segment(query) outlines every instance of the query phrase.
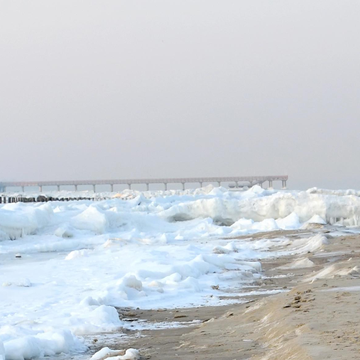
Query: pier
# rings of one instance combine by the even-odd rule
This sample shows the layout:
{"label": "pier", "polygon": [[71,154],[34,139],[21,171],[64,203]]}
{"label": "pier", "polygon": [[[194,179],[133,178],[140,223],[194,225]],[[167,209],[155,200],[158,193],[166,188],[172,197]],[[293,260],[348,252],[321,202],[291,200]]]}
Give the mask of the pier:
{"label": "pier", "polygon": [[169,186],[175,184],[181,184],[183,190],[185,190],[185,184],[199,184],[201,187],[207,184],[215,184],[220,186],[226,182],[230,188],[242,188],[246,186],[249,187],[256,185],[264,186],[264,184],[268,183],[268,188],[272,188],[275,181],[281,181],[281,187],[285,190],[288,178],[288,175],[277,175],[275,176],[249,176],[227,177],[216,177],[172,178],[156,178],[130,179],[96,180],[79,180],[57,181],[20,181],[0,182],[0,192],[7,192],[9,188],[20,188],[23,193],[27,187],[38,187],[39,193],[43,192],[45,187],[56,187],[57,191],[60,191],[62,186],[73,186],[74,191],[78,191],[78,186],[91,186],[93,191],[96,192],[96,186],[101,185],[106,185],[109,187],[109,191],[114,192],[114,185],[126,185],[130,190],[134,184],[141,184],[146,185],[146,190],[149,191],[151,184],[163,184],[164,190],[168,190]]}

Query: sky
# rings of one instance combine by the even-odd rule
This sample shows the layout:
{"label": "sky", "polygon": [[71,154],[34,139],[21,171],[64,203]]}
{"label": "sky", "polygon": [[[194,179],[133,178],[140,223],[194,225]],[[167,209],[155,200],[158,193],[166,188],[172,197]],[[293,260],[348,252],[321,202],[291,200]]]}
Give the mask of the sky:
{"label": "sky", "polygon": [[1,163],[0,180],[61,180],[216,176],[289,175],[288,187],[294,189],[317,187],[341,189],[351,188],[360,189],[360,169],[358,162],[360,151],[360,2],[356,0],[304,0],[300,1],[282,0],[142,0],[70,0],[0,0],[0,141]]}

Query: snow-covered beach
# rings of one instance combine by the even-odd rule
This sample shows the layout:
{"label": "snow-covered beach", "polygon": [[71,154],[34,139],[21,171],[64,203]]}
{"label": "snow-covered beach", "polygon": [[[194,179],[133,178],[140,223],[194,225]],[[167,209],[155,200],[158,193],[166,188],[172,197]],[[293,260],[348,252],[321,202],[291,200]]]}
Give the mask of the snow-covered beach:
{"label": "snow-covered beach", "polygon": [[[0,205],[0,359],[20,360],[46,356],[56,358],[57,354],[82,355],[91,347],[95,333],[97,338],[126,329],[141,331],[155,327],[150,321],[128,321],[119,317],[117,309],[128,308],[149,310],[228,305],[234,303],[245,303],[247,287],[252,296],[287,292],[282,286],[267,288],[253,288],[267,277],[262,264],[276,258],[296,256],[300,262],[291,265],[289,270],[309,265],[304,255],[319,252],[330,242],[325,231],[312,231],[327,225],[334,236],[340,231],[357,233],[360,216],[360,192],[311,189],[307,191],[287,191],[265,190],[257,186],[241,192],[208,186],[204,188],[184,191],[146,192],[127,191],[121,196],[101,201],[88,200],[26,204],[18,203]],[[300,232],[298,237],[287,236],[286,231]],[[255,236],[266,231],[270,236]]]}

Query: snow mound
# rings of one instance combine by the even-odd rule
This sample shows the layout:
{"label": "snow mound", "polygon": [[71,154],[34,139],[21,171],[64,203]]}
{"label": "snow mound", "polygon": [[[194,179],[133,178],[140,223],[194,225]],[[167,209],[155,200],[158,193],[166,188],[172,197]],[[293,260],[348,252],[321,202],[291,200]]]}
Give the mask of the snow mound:
{"label": "snow mound", "polygon": [[79,351],[84,351],[85,349],[84,345],[79,342],[69,331],[61,331],[63,332],[51,333],[44,333],[33,336],[26,336],[19,339],[16,339],[5,342],[4,347],[6,360],[20,360],[36,358],[47,356],[53,356],[62,352]]}
{"label": "snow mound", "polygon": [[225,246],[217,246],[213,248],[213,252],[216,254],[227,254],[231,253],[238,252],[238,250],[234,242],[230,242]]}
{"label": "snow mound", "polygon": [[93,310],[89,317],[92,323],[97,325],[100,327],[105,328],[108,330],[112,330],[116,329],[122,325],[122,323],[119,318],[119,316],[117,310],[113,307],[111,306],[101,305],[94,310]]}
{"label": "snow mound", "polygon": [[70,238],[74,237],[74,230],[69,226],[67,224],[56,229],[54,234],[56,235],[54,236],[65,238]]}
{"label": "snow mound", "polygon": [[307,223],[312,224],[317,224],[326,225],[326,221],[318,215],[316,214],[312,216],[311,219],[308,220]]}
{"label": "snow mound", "polygon": [[69,253],[65,258],[65,260],[72,260],[77,258],[86,257],[90,255],[93,251],[88,249],[83,249],[81,250],[76,250]]}
{"label": "snow mound", "polygon": [[72,219],[72,226],[77,229],[84,230],[88,230],[93,232],[97,234],[103,234],[106,230],[108,226],[107,216],[102,212],[95,206],[90,206],[83,212]]}
{"label": "snow mound", "polygon": [[50,223],[52,216],[52,208],[47,204],[40,205],[36,204],[31,207],[27,207],[22,203],[12,203],[0,207],[0,239],[9,239],[14,240],[25,236],[29,234],[35,234],[37,230],[41,229]]}
{"label": "snow mound", "polygon": [[285,230],[290,230],[299,229],[301,225],[300,223],[299,216],[294,212],[291,213],[291,214],[284,218],[280,219],[277,220],[276,223],[279,228]]}

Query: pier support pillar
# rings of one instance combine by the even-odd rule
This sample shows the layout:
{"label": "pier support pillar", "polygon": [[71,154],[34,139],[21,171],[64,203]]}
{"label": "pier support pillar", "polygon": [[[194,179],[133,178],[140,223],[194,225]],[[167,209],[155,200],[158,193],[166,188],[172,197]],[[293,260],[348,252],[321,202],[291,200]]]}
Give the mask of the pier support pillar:
{"label": "pier support pillar", "polygon": [[286,189],[287,186],[286,181],[287,180],[282,180],[282,189]]}
{"label": "pier support pillar", "polygon": [[126,184],[128,185],[128,189],[131,190],[131,183]]}
{"label": "pier support pillar", "polygon": [[203,182],[199,182],[201,189],[203,186]]}
{"label": "pier support pillar", "polygon": [[164,183],[165,191],[167,190],[167,183]]}
{"label": "pier support pillar", "polygon": [[219,181],[217,182],[219,187],[221,186],[221,182]]}
{"label": "pier support pillar", "polygon": [[96,185],[95,184],[91,185],[93,186],[93,191],[95,194],[96,190]]}
{"label": "pier support pillar", "polygon": [[111,192],[114,192],[113,184],[110,184],[111,190]]}
{"label": "pier support pillar", "polygon": [[182,190],[185,191],[185,183],[184,182],[180,184],[182,184]]}
{"label": "pier support pillar", "polygon": [[273,189],[273,184],[272,180],[269,180],[269,189]]}
{"label": "pier support pillar", "polygon": [[148,192],[149,190],[149,183],[146,183],[146,188]]}
{"label": "pier support pillar", "polygon": [[39,186],[39,192],[42,192],[43,191],[42,186]]}
{"label": "pier support pillar", "polygon": [[20,187],[22,188],[22,192],[25,192],[24,186]]}
{"label": "pier support pillar", "polygon": [[75,185],[75,191],[78,191],[78,187],[79,186]]}
{"label": "pier support pillar", "polygon": [[57,185],[57,190],[59,193],[60,189],[60,185]]}

